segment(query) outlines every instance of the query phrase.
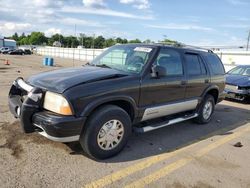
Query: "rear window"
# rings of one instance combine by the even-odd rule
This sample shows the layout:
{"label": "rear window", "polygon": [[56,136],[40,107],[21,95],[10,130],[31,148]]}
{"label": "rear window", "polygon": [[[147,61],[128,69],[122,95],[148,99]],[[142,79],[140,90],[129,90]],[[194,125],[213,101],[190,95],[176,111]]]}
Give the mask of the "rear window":
{"label": "rear window", "polygon": [[224,67],[221,62],[218,56],[214,54],[210,54],[206,55],[206,58],[210,68],[212,74],[215,75],[224,75],[225,73]]}

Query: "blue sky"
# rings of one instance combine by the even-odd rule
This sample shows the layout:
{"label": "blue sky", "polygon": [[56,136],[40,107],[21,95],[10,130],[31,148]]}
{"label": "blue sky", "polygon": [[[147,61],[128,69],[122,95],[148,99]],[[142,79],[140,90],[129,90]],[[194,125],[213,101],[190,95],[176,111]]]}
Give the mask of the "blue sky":
{"label": "blue sky", "polygon": [[248,33],[250,29],[250,0],[222,0],[218,1],[214,0],[207,1],[203,0],[141,0],[70,0],[66,1],[58,0],[24,0],[20,1],[12,0],[0,0],[0,35],[5,36],[11,35],[15,32],[22,33],[22,32],[29,33],[33,31],[42,31],[48,36],[57,33],[61,33],[65,35],[75,35],[75,30],[74,26],[76,23],[76,34],[83,33],[90,35],[102,35],[106,37],[119,37],[131,39],[138,38],[142,40],[149,39],[156,41],[162,40],[165,37],[189,44],[198,45],[245,45]]}

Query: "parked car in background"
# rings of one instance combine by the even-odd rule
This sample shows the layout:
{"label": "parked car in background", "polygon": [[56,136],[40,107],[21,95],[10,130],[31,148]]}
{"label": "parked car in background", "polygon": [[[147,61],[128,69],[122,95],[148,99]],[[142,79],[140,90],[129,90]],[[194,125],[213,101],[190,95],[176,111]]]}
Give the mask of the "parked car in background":
{"label": "parked car in background", "polygon": [[18,50],[9,51],[8,54],[11,55],[23,55],[26,53],[21,49],[16,49]]}
{"label": "parked car in background", "polygon": [[25,49],[24,52],[24,54],[29,55],[31,55],[32,54],[31,50],[27,49]]}
{"label": "parked car in background", "polygon": [[248,100],[250,96],[250,65],[241,65],[243,66],[238,66],[229,71],[226,76],[226,83],[225,92],[227,93],[226,97],[236,99],[241,101],[246,100]]}
{"label": "parked car in background", "polygon": [[5,54],[6,54],[14,49],[7,47],[3,47],[0,49],[0,53]]}

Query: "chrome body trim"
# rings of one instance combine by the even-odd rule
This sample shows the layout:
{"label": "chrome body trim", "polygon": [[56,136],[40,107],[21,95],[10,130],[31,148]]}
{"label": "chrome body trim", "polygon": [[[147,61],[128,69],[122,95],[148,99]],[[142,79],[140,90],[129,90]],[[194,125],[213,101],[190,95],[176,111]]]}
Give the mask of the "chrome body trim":
{"label": "chrome body trim", "polygon": [[17,83],[20,87],[28,92],[32,92],[30,91],[34,88],[32,86],[27,84],[23,79],[19,79],[16,81]]}
{"label": "chrome body trim", "polygon": [[198,116],[198,115],[196,112],[194,115],[185,117],[182,117],[174,119],[167,121],[169,122],[158,126],[146,126],[138,129],[140,129],[139,133],[140,132],[147,132],[158,129],[164,127],[174,124],[182,122],[187,120],[192,119]]}
{"label": "chrome body trim", "polygon": [[42,132],[38,132],[39,134],[49,139],[50,140],[58,142],[70,142],[79,141],[80,135],[78,135],[67,137],[55,137],[47,134],[44,129],[40,126],[36,124],[33,125],[43,130]]}
{"label": "chrome body trim", "polygon": [[190,110],[194,110],[196,107],[198,103],[198,99],[193,99],[195,100],[192,100],[176,103],[164,105],[154,107],[150,108],[147,108],[144,113],[141,121],[144,121],[152,119],[169,115],[174,114],[181,112],[184,112]]}

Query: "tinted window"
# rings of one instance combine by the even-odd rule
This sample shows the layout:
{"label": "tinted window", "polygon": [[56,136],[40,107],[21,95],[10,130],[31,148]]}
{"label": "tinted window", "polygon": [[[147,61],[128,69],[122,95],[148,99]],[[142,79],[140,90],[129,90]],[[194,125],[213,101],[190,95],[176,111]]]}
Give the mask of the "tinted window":
{"label": "tinted window", "polygon": [[201,68],[201,71],[203,75],[207,74],[207,73],[203,60],[199,57],[200,64]]}
{"label": "tinted window", "polygon": [[170,76],[183,75],[183,71],[181,57],[179,53],[174,50],[170,49],[161,49],[157,58],[156,63],[156,64],[166,68],[167,74],[167,76]]}
{"label": "tinted window", "polygon": [[212,74],[217,75],[221,75],[225,74],[224,68],[218,56],[214,54],[208,54],[207,56],[206,54],[207,61],[210,67],[211,71]]}
{"label": "tinted window", "polygon": [[206,74],[206,69],[201,59],[198,55],[194,54],[187,54],[185,55],[186,61],[187,71],[188,75],[202,75]]}

